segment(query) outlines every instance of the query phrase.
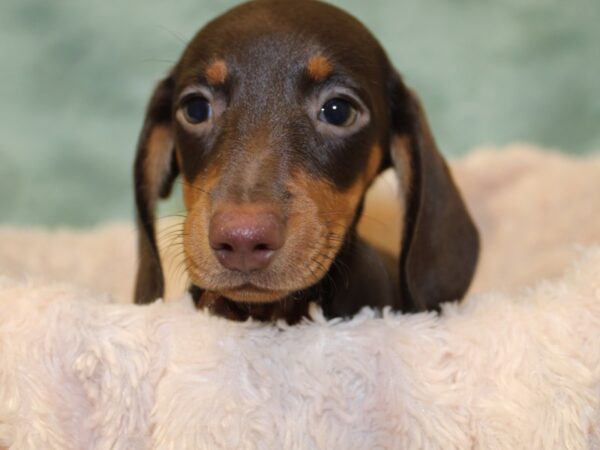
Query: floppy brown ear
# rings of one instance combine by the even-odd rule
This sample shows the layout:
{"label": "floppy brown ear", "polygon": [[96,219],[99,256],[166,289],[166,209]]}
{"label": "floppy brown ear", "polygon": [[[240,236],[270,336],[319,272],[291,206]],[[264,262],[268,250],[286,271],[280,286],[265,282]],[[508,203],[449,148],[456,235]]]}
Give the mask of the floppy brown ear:
{"label": "floppy brown ear", "polygon": [[178,171],[174,150],[172,123],[172,110],[174,83],[172,78],[168,77],[157,85],[147,108],[145,120],[139,138],[134,168],[135,194],[137,213],[138,239],[138,269],[134,297],[136,303],[148,303],[164,295],[164,278],[155,233],[155,211],[157,200],[168,196]]}
{"label": "floppy brown ear", "polygon": [[402,299],[401,310],[412,311],[437,308],[440,303],[460,299],[466,292],[473,276],[479,253],[479,235],[443,158],[438,150],[419,99],[396,77],[392,87],[392,129],[391,156],[406,197],[406,208],[399,264]]}

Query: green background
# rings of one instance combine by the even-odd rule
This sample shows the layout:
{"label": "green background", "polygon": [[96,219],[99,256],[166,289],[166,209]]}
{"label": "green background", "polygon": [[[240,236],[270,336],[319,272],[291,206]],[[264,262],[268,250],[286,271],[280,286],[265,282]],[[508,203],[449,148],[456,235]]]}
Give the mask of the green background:
{"label": "green background", "polygon": [[[131,165],[143,110],[151,88],[177,58],[189,38],[208,20],[239,2],[235,1],[181,0],[76,1],[72,0],[0,0],[0,223],[47,225],[88,225],[104,221],[132,219]],[[580,154],[600,149],[600,0],[349,0],[332,2],[352,12],[373,30],[407,80],[420,93],[443,151],[450,157],[458,157],[480,144],[500,145],[516,141],[529,142]]]}

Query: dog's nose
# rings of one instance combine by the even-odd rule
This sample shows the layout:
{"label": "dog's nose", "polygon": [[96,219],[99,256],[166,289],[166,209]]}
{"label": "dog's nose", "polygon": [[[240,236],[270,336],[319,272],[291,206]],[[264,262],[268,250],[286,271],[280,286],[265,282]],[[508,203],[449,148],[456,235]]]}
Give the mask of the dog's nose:
{"label": "dog's nose", "polygon": [[219,211],[211,218],[209,226],[209,243],[221,264],[228,269],[246,272],[264,269],[269,265],[275,254],[284,244],[285,236],[284,221],[271,211],[248,211],[233,209]]}

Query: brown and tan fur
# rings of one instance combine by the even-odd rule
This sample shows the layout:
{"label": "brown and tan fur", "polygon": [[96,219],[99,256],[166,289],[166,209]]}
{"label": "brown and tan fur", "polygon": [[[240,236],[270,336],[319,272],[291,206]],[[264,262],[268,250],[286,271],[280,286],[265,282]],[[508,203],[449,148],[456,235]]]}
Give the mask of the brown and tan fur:
{"label": "brown and tan fur", "polygon": [[[415,94],[406,87],[376,40],[358,21],[337,8],[315,0],[292,2],[260,0],[245,3],[211,22],[195,36],[167,77],[158,85],[151,99],[140,138],[135,170],[136,199],[140,232],[140,261],[135,302],[146,303],[163,295],[162,269],[154,235],[154,211],[158,198],[167,196],[176,177],[181,177],[186,215],[182,242],[193,296],[198,306],[232,319],[286,320],[292,323],[307,315],[310,302],[319,303],[328,317],[350,316],[364,306],[411,311],[436,308],[439,303],[460,298],[468,287],[478,256],[478,234],[431,135],[423,109]],[[403,209],[402,244],[396,261],[373,250],[356,233],[367,190],[382,171],[393,166],[400,179]],[[242,269],[224,264],[224,253],[238,250],[215,246],[215,235],[223,230],[226,214],[242,222],[241,230],[277,236],[277,246],[267,246],[269,260],[259,268]],[[189,97],[210,106],[210,116],[190,119]],[[332,99],[348,114],[345,123],[323,113]]]}

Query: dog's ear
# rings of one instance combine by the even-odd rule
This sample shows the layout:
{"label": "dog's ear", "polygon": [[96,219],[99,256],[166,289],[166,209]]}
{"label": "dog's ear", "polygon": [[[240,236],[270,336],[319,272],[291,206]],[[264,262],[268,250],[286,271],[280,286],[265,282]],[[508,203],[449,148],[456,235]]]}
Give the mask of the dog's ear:
{"label": "dog's ear", "polygon": [[399,265],[400,288],[402,295],[400,308],[406,311],[414,311],[437,308],[440,303],[460,299],[467,290],[474,272],[479,253],[479,238],[477,230],[469,214],[447,166],[436,145],[420,102],[416,95],[405,86],[398,75],[394,75],[390,88],[392,132],[391,141],[391,158],[399,177],[405,197],[405,215]]}
{"label": "dog's ear", "polygon": [[169,76],[158,84],[153,93],[147,108],[145,120],[139,138],[134,169],[134,180],[138,233],[138,270],[135,289],[135,303],[148,303],[164,295],[164,280],[155,233],[155,211],[157,200],[168,196],[178,172],[174,149],[172,116],[174,85],[173,77]]}

